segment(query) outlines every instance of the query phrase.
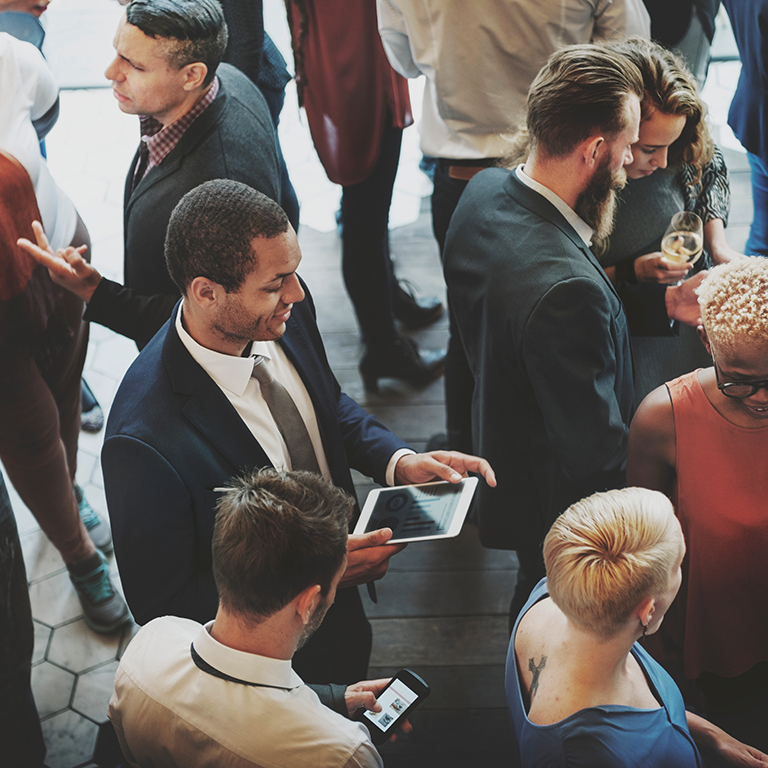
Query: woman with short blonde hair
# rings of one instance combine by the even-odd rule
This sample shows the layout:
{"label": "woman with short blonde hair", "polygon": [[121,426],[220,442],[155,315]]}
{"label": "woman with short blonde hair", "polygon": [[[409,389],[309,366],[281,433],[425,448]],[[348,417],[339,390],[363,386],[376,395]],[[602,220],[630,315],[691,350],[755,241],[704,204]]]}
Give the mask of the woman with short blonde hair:
{"label": "woman with short blonde hair", "polygon": [[547,575],[533,591],[514,628],[507,658],[506,679],[507,697],[522,766],[567,766],[661,768],[703,766],[699,747],[729,764],[759,765],[767,756],[737,741],[698,716],[686,712],[680,691],[662,668],[636,641],[657,631],[680,586],[685,542],[671,502],[660,492],[637,488],[599,492],[573,505],[556,520],[543,543]]}

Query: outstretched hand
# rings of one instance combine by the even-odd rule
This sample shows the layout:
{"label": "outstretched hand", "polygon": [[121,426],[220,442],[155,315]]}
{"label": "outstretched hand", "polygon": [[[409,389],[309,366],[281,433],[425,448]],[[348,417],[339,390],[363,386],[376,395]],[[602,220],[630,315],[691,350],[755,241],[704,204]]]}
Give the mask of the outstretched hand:
{"label": "outstretched hand", "polygon": [[496,480],[495,475],[490,465],[485,459],[453,451],[434,451],[429,453],[415,454],[405,454],[399,459],[395,468],[395,482],[401,485],[422,483],[442,480],[457,483],[470,472],[474,472],[483,476],[489,486],[496,487]]}
{"label": "outstretched hand", "polygon": [[714,764],[747,768],[766,768],[768,764],[768,755],[757,749],[743,743],[728,734],[717,726],[701,717],[690,712],[685,712],[690,732],[701,752],[706,764]]}
{"label": "outstretched hand", "polygon": [[25,238],[20,238],[16,243],[39,263],[46,267],[53,282],[70,291],[87,303],[91,298],[101,279],[101,274],[82,257],[88,247],[82,246],[77,248],[71,247],[54,252],[39,222],[35,221],[32,225],[37,242],[36,244]]}

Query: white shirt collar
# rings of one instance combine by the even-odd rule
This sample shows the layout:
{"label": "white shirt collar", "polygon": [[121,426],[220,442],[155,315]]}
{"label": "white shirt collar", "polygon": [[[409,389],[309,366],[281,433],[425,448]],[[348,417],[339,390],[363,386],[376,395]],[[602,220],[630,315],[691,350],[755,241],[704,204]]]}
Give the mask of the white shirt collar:
{"label": "white shirt collar", "polygon": [[528,187],[540,194],[554,205],[576,232],[583,241],[587,247],[591,247],[592,237],[594,230],[585,222],[557,195],[548,188],[533,179],[526,174],[523,169],[524,165],[520,163],[515,170],[516,175],[519,180]]}
{"label": "white shirt collar", "polygon": [[259,354],[271,360],[271,345],[277,342],[252,341],[248,356],[240,357],[220,353],[203,346],[193,339],[183,326],[182,317],[183,301],[176,316],[175,323],[176,330],[183,344],[193,358],[215,382],[218,386],[242,398],[250,380],[253,369],[253,356]]}
{"label": "white shirt collar", "polygon": [[218,671],[242,681],[291,690],[304,684],[302,680],[293,669],[291,661],[266,657],[233,649],[220,643],[211,636],[210,630],[215,621],[210,621],[200,629],[193,642],[194,650],[205,662]]}

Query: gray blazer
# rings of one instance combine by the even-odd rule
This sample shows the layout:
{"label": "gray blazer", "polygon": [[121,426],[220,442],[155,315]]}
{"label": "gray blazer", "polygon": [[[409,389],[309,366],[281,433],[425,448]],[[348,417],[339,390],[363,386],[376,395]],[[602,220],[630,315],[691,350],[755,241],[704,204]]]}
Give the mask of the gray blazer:
{"label": "gray blazer", "polygon": [[[475,380],[472,417],[474,449],[492,463],[499,483],[495,490],[481,484],[478,506],[480,539],[486,547],[509,549],[538,548],[553,520],[571,503],[592,492],[624,485],[628,429],[633,410],[632,364],[627,316],[623,302],[588,248],[551,202],[521,183],[511,171],[490,168],[477,175],[467,187],[450,224],[445,251],[445,273],[452,305]],[[661,302],[661,326],[669,324]]]}
{"label": "gray blazer", "polygon": [[220,90],[215,100],[188,128],[177,145],[159,165],[151,169],[132,192],[132,181],[138,158],[138,151],[126,178],[124,206],[124,287],[109,280],[102,280],[86,310],[85,319],[99,323],[135,340],[141,349],[170,316],[180,293],[167,272],[164,256],[165,233],[171,212],[184,195],[205,181],[224,178],[242,182],[279,201],[280,186],[274,129],[266,102],[257,87],[238,70],[223,63],[216,72],[220,80]]}

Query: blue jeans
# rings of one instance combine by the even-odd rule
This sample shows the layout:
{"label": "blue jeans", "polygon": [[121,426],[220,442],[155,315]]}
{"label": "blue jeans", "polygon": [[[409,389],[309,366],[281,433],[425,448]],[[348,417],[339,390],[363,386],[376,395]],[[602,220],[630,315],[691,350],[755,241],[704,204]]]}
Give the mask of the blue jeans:
{"label": "blue jeans", "polygon": [[31,664],[34,641],[34,634],[26,575],[17,529],[2,475],[0,473],[0,764],[22,768],[40,768],[43,764],[45,749],[39,719],[30,684]]}
{"label": "blue jeans", "polygon": [[746,255],[755,255],[768,256],[768,167],[758,156],[748,152],[747,156],[751,169],[752,194],[754,211],[750,234],[745,247]]}

